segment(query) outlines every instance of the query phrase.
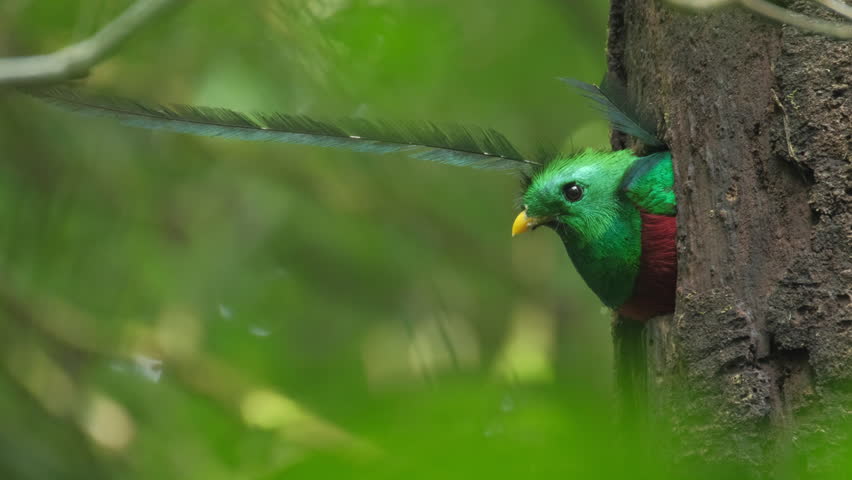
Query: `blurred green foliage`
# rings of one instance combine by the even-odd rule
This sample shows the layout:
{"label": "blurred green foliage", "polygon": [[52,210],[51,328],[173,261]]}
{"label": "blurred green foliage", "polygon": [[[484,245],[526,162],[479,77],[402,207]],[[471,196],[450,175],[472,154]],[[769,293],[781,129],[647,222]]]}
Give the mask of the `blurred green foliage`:
{"label": "blurred green foliage", "polygon": [[[19,96],[4,93],[0,98],[0,313],[0,422],[0,478],[201,478],[208,479],[529,477],[562,472],[574,478],[635,476],[643,449],[619,448],[611,382],[609,318],[575,272],[555,235],[544,232],[510,241],[509,228],[517,210],[518,180],[510,174],[468,170],[405,159],[273,144],[255,144],[142,131],[56,111]],[[607,6],[605,2],[409,0],[199,0],[141,32],[116,56],[96,68],[86,82],[96,90],[152,100],[315,115],[428,120],[495,127],[523,145],[607,146],[607,126],[555,77],[560,75],[595,81],[603,76]],[[46,53],[88,36],[129,4],[127,0],[13,0],[0,3],[0,55]]]}

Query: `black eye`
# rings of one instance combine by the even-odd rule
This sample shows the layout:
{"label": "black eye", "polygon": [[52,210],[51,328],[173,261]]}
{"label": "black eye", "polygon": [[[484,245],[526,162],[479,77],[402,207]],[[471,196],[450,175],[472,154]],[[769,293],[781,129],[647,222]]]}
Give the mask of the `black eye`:
{"label": "black eye", "polygon": [[581,199],[583,195],[583,191],[582,187],[573,182],[566,184],[562,187],[562,192],[564,196],[567,200],[571,202],[575,202]]}

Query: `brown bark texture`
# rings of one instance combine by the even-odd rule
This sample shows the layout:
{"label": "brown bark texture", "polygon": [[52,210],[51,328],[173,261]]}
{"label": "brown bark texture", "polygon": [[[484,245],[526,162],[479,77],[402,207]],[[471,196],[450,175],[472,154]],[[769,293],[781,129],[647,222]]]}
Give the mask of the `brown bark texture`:
{"label": "brown bark texture", "polygon": [[[852,42],[836,40],[771,23],[738,8],[700,14],[677,11],[662,2],[645,0],[612,0],[607,64],[610,74],[621,80],[672,150],[678,202],[678,295],[675,315],[653,319],[635,339],[627,338],[616,325],[616,350],[631,342],[641,341],[641,359],[627,354],[616,360],[622,375],[642,369],[643,395],[654,429],[666,430],[676,461],[699,460],[746,466],[752,471],[820,471],[850,453],[836,446],[847,442],[852,404],[852,313],[849,306],[852,269],[850,242],[850,164],[852,160]],[[789,8],[830,19],[814,2],[792,2]],[[631,146],[623,135],[613,135],[614,148]]]}

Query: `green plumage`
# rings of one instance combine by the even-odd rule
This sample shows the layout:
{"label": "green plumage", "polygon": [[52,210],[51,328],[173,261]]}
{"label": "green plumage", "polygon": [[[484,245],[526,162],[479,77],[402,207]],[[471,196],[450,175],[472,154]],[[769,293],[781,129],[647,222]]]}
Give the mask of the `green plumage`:
{"label": "green plumage", "polygon": [[670,152],[659,152],[636,160],[622,180],[621,188],[632,202],[644,211],[655,214],[673,216],[676,212],[676,203],[675,194],[673,189],[674,177]]}
{"label": "green plumage", "polygon": [[[533,224],[544,224],[554,229],[560,237],[577,270],[603,303],[623,314],[639,319],[672,309],[676,277],[675,222],[676,205],[672,160],[669,152],[661,151],[639,158],[630,150],[611,152],[587,150],[578,155],[558,158],[529,177],[523,197],[527,217],[532,218]],[[650,150],[662,150],[665,146],[641,118],[621,86],[605,79],[600,88],[574,80],[565,79],[604,112],[614,129],[627,133],[643,142]],[[574,188],[582,189],[582,197],[576,197]],[[621,308],[629,305],[623,313]]]}
{"label": "green plumage", "polygon": [[[638,274],[642,249],[641,239],[642,225],[640,211],[673,216],[675,209],[671,155],[666,151],[639,158],[628,150],[609,152],[587,150],[575,156],[558,158],[533,175],[523,198],[528,217],[555,218],[554,222],[548,223],[560,236],[576,268],[589,286],[608,307],[617,308],[630,298]],[[563,191],[564,185],[575,183],[583,188],[583,198],[575,202],[566,199]]]}
{"label": "green plumage", "polygon": [[409,122],[399,123],[375,122],[360,118],[343,119],[335,122],[323,121],[303,116],[278,113],[244,113],[222,108],[154,104],[118,97],[89,94],[79,90],[55,87],[43,89],[31,88],[25,92],[63,109],[87,115],[110,118],[131,126],[155,130],[162,130],[195,135],[253,141],[266,141],[336,148],[377,154],[402,153],[414,158],[458,166],[487,169],[528,171],[540,164],[521,154],[505,136],[493,130],[456,126],[441,128],[429,122]]}

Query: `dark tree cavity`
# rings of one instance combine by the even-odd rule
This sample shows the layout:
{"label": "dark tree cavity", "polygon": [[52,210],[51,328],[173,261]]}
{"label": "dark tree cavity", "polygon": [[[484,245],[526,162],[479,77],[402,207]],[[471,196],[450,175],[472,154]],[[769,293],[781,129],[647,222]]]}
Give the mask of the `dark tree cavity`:
{"label": "dark tree cavity", "polygon": [[[658,1],[612,0],[608,65],[657,126],[673,154],[677,182],[679,275],[677,309],[673,317],[652,319],[641,335],[629,335],[636,328],[615,326],[617,351],[640,351],[644,366],[626,365],[627,358],[618,361],[621,374],[642,382],[652,426],[672,432],[675,459],[686,462],[698,460],[743,467],[763,475],[777,470],[819,472],[849,454],[836,446],[845,442],[852,402],[852,313],[849,306],[852,265],[849,171],[852,155],[852,44],[772,24],[735,8],[699,16],[676,11]],[[790,8],[825,17],[813,3],[793,2]],[[628,139],[616,134],[612,146],[623,149]]]}

